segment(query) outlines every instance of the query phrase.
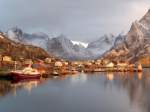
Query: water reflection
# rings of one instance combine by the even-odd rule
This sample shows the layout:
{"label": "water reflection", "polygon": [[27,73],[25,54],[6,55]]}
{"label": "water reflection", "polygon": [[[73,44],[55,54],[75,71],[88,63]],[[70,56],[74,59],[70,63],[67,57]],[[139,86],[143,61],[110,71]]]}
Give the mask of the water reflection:
{"label": "water reflection", "polygon": [[106,76],[107,80],[113,81],[112,80],[114,79],[114,75],[113,72],[107,72]]}
{"label": "water reflection", "polygon": [[11,82],[9,81],[4,80],[0,80],[0,97],[2,97],[6,95],[7,94],[12,91],[13,88],[11,86]]}
{"label": "water reflection", "polygon": [[142,72],[138,72],[138,79],[141,80],[142,79],[142,75],[143,73]]}
{"label": "water reflection", "polygon": [[87,81],[87,74],[81,73],[83,74],[76,75],[72,75],[70,79],[72,83],[83,83]]}
{"label": "water reflection", "polygon": [[[150,92],[150,74],[149,70],[145,70],[143,73],[141,72],[133,74],[128,74],[122,73],[124,74],[117,73],[114,75],[111,73],[107,73],[106,78],[108,79],[106,80],[112,81],[113,79],[113,85],[118,88],[123,88],[123,89],[125,93],[126,91],[129,98],[131,104],[135,109],[136,111],[141,112],[150,112],[150,100],[149,96]],[[112,84],[112,83],[107,82],[107,83]]]}
{"label": "water reflection", "polygon": [[28,81],[24,81],[16,82],[11,83],[11,87],[13,88],[13,93],[16,97],[17,93],[17,89],[21,88],[25,90],[30,94],[32,91],[32,89],[37,87],[40,82],[40,80],[32,80]]}
{"label": "water reflection", "polygon": [[[42,108],[46,112],[52,111],[55,112],[81,112],[85,111],[98,112],[102,111],[103,112],[150,112],[150,100],[149,96],[150,92],[150,69],[145,69],[143,73],[111,73],[113,72],[103,73],[87,74],[69,75],[65,76],[46,79],[23,81],[14,82],[5,80],[0,80],[0,99],[3,98],[3,100],[0,100],[0,106],[2,111],[9,112],[14,112],[9,110],[13,109],[15,112],[19,112],[19,109],[26,110],[29,112],[35,111],[33,107],[37,106],[36,112],[43,112],[38,108]],[[30,95],[28,96],[21,94],[21,98],[17,93],[21,93],[27,92]],[[29,106],[25,108],[21,102],[23,100]],[[11,99],[11,94],[16,96],[15,102]],[[5,101],[14,102],[8,105]],[[41,83],[43,85],[40,87]]]}
{"label": "water reflection", "polygon": [[45,80],[34,79],[32,80],[18,80],[20,81],[16,80],[12,80],[14,81],[4,79],[0,79],[0,97],[3,97],[8,94],[11,93],[15,96],[17,96],[17,91],[20,89],[24,89],[25,90],[30,94],[31,93],[33,88],[35,88]]}

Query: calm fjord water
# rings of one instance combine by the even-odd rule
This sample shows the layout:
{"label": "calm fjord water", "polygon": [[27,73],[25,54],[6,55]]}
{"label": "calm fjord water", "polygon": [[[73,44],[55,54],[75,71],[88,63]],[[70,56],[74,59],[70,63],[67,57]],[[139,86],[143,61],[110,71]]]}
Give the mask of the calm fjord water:
{"label": "calm fjord water", "polygon": [[4,80],[0,80],[0,112],[150,112],[150,73],[148,69],[147,69],[142,73],[125,74],[121,73],[104,73],[84,74],[80,74],[68,76],[51,78],[44,80],[36,80],[25,82],[26,81],[18,82],[13,82]]}

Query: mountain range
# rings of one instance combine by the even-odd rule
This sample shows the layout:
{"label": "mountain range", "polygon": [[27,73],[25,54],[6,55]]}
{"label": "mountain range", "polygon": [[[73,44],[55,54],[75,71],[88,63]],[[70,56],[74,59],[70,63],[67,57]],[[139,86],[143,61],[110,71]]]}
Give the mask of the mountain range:
{"label": "mountain range", "polygon": [[147,57],[149,57],[150,53],[150,10],[148,10],[148,12],[138,21],[133,22],[129,31],[126,35],[122,35],[114,36],[113,34],[105,35],[96,40],[92,40],[94,41],[87,44],[88,43],[85,43],[77,41],[73,41],[69,39],[64,35],[60,35],[56,37],[49,37],[47,34],[40,32],[35,33],[31,34],[23,32],[20,28],[15,27],[10,29],[6,32],[7,37],[12,40],[16,42],[18,42],[25,45],[32,45],[43,48],[46,51],[50,54],[54,55],[58,57],[70,60],[82,60],[97,59],[101,58],[108,59],[114,61],[118,61],[125,60],[130,62],[134,62],[140,59]]}
{"label": "mountain range", "polygon": [[115,36],[111,35],[113,34],[107,35],[105,35],[101,37],[97,40],[89,43],[89,44],[82,42],[78,41],[74,41],[69,39],[64,35],[60,35],[56,37],[50,37],[47,35],[41,32],[30,34],[24,32],[19,28],[15,27],[10,29],[6,32],[6,33],[9,39],[10,39],[16,42],[19,42],[26,45],[32,45],[40,47],[47,51],[50,54],[52,54],[60,58],[62,58],[70,60],[80,60],[95,59],[102,55],[105,52],[110,49],[113,45],[115,41]]}

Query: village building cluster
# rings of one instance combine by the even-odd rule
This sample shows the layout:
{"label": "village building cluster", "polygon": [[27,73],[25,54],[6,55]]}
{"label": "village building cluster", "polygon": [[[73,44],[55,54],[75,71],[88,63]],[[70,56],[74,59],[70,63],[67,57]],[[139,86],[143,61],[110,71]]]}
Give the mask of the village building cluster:
{"label": "village building cluster", "polygon": [[33,68],[37,69],[41,74],[48,75],[58,75],[71,74],[75,74],[79,72],[110,72],[108,71],[115,72],[129,72],[142,71],[142,67],[140,63],[135,64],[131,64],[128,62],[123,61],[121,62],[110,62],[110,61],[106,59],[102,59],[85,61],[67,61],[63,59],[53,58],[47,58],[43,60],[36,59],[34,60],[30,59],[26,59],[20,58],[20,59],[16,61],[14,60],[9,56],[1,56],[0,54],[0,64],[1,68],[6,68],[9,70],[18,69],[22,69],[27,65],[31,64]]}

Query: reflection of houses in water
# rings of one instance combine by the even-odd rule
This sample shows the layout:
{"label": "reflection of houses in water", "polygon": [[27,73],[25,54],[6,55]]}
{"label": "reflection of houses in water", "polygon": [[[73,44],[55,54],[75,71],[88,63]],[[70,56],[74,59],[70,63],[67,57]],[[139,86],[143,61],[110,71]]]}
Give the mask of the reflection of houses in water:
{"label": "reflection of houses in water", "polygon": [[29,92],[31,92],[32,89],[36,87],[37,87],[38,83],[37,81],[31,81],[31,82],[24,84],[24,88]]}
{"label": "reflection of houses in water", "polygon": [[3,80],[0,80],[0,97],[3,96],[7,95],[8,93],[12,91],[11,82]]}
{"label": "reflection of houses in water", "polygon": [[18,88],[22,89],[22,88],[26,90],[30,93],[31,93],[31,90],[36,87],[38,86],[39,82],[39,80],[33,80],[35,81],[24,82],[20,82],[12,84],[11,85],[13,88],[13,92],[15,96],[17,93],[17,89],[20,89]]}
{"label": "reflection of houses in water", "polygon": [[[118,88],[119,89],[123,89],[126,94],[128,95],[130,103],[131,103],[131,106],[135,106],[133,107],[137,108],[137,111],[142,112],[150,112],[150,100],[149,96],[150,92],[150,77],[149,72],[150,74],[149,69],[146,73],[145,71],[145,69],[143,73],[144,74],[140,73],[128,74],[120,75],[120,73],[115,74],[114,77],[116,79],[114,79],[113,83],[114,84],[106,82],[108,83],[106,84],[110,84]],[[110,80],[112,76],[111,75],[107,75],[107,77],[109,76]]]}
{"label": "reflection of houses in water", "polygon": [[142,74],[144,74],[142,72],[138,72],[137,75],[139,80],[143,79],[142,78]]}
{"label": "reflection of houses in water", "polygon": [[114,79],[114,75],[113,72],[107,72],[106,76],[107,80],[113,81],[112,80]]}

